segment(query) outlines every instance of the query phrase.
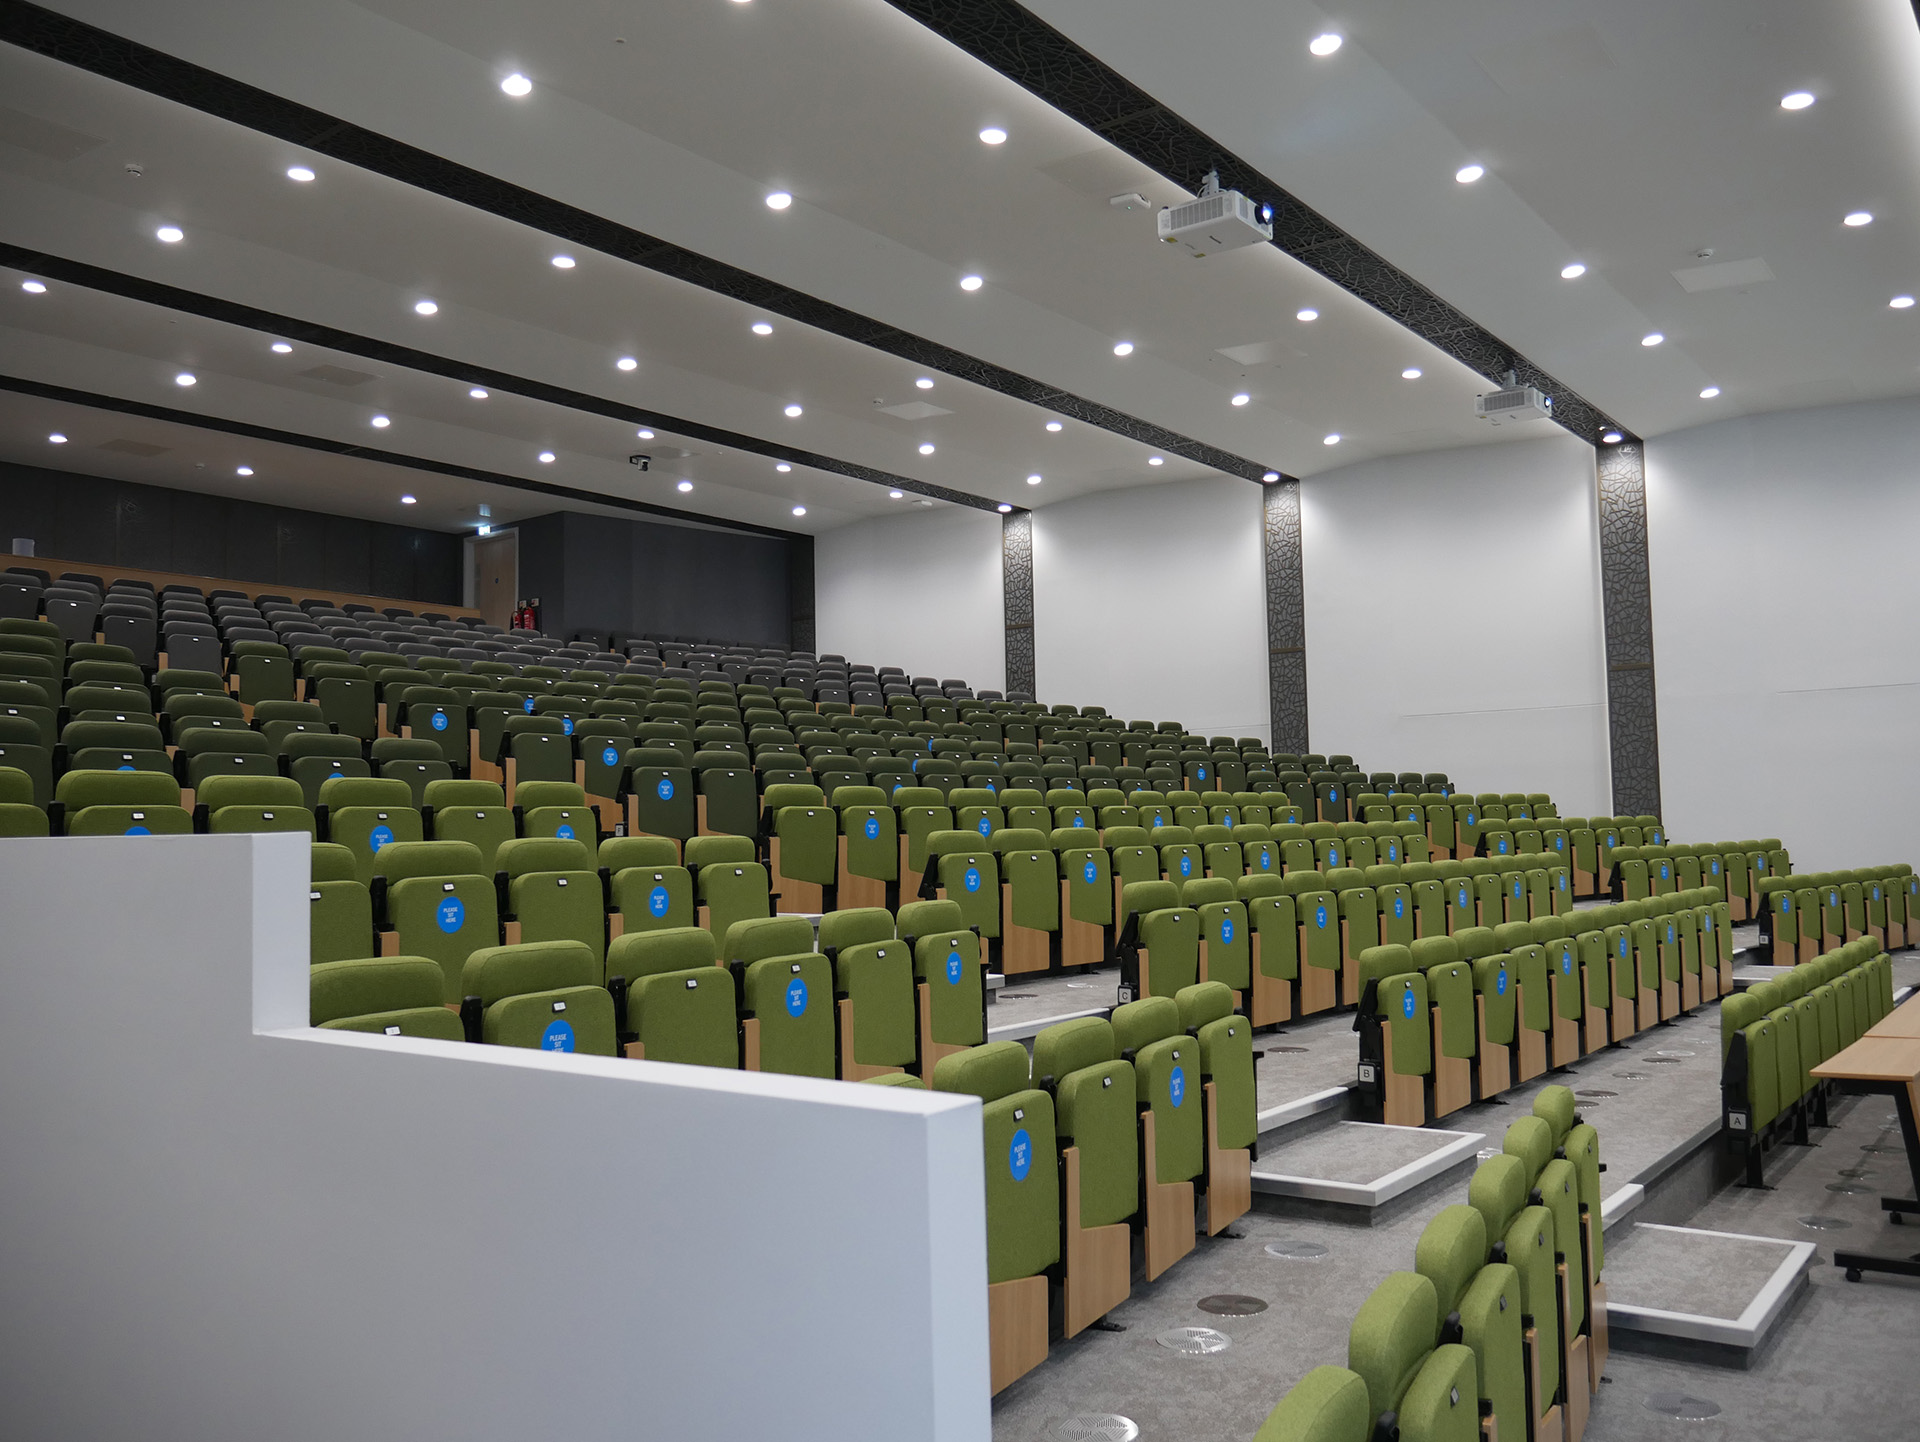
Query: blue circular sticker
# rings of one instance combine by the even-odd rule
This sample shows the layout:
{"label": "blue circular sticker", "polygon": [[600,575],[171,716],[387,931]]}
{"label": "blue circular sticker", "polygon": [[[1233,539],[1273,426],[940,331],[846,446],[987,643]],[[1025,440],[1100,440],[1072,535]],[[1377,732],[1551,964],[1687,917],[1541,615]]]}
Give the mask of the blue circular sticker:
{"label": "blue circular sticker", "polygon": [[1072,818],[1071,829],[1079,829],[1085,827],[1086,821],[1084,816],[1077,814]]}
{"label": "blue circular sticker", "polygon": [[1520,899],[1523,893],[1523,882],[1516,881],[1513,888],[1513,895],[1515,899]]}
{"label": "blue circular sticker", "polygon": [[1791,896],[1782,896],[1782,911],[1792,911],[1793,903]]}
{"label": "blue circular sticker", "polygon": [[1203,765],[1196,768],[1197,779],[1203,781],[1207,779],[1207,774],[1205,766]]}
{"label": "blue circular sticker", "polygon": [[1192,860],[1190,856],[1184,855],[1180,859],[1180,871],[1183,878],[1191,876]]}
{"label": "blue circular sticker", "polygon": [[130,836],[149,836],[153,834],[151,830],[144,826],[135,826],[128,829],[124,834]]}
{"label": "blue circular sticker", "polygon": [[603,749],[601,759],[604,766],[614,767],[619,764],[620,757],[617,747],[609,745]]}
{"label": "blue circular sticker", "polygon": [[1231,944],[1234,936],[1234,928],[1232,918],[1222,918],[1221,929],[1221,941],[1223,945]]}
{"label": "blue circular sticker", "polygon": [[1568,888],[1568,883],[1567,878],[1563,875],[1558,878],[1558,889],[1565,892]]}
{"label": "blue circular sticker", "polygon": [[556,837],[563,839],[576,839],[575,833],[573,827],[568,823],[563,823],[557,828]]}
{"label": "blue circular sticker", "polygon": [[675,793],[674,783],[671,778],[661,777],[656,786],[656,795],[663,801],[672,799]]}
{"label": "blue circular sticker", "polygon": [[1496,994],[1503,997],[1507,989],[1508,973],[1503,967],[1497,974],[1496,985]]}
{"label": "blue circular sticker", "polygon": [[1028,1132],[1023,1128],[1016,1131],[1010,1141],[1008,1156],[1009,1171],[1015,1181],[1024,1181],[1032,1165],[1032,1143]]}
{"label": "blue circular sticker", "polygon": [[1318,929],[1324,929],[1327,924],[1328,915],[1326,905],[1322,903],[1316,907],[1316,925]]}
{"label": "blue circular sticker", "polygon": [[1098,875],[1098,868],[1096,862],[1088,860],[1085,865],[1083,874],[1085,883],[1091,885],[1096,883]]}
{"label": "blue circular sticker", "polygon": [[574,722],[572,718],[563,716],[562,720],[563,726],[563,734],[571,736],[574,731]]}
{"label": "blue circular sticker", "polygon": [[1558,851],[1565,851],[1566,842],[1564,837],[1556,835],[1555,840],[1555,849]]}
{"label": "blue circular sticker", "polygon": [[1624,935],[1619,939],[1618,948],[1618,954],[1621,958],[1625,958],[1628,953],[1628,940]]}
{"label": "blue circular sticker", "polygon": [[1390,842],[1388,848],[1388,859],[1389,863],[1397,863],[1398,859],[1398,851],[1397,844]]}
{"label": "blue circular sticker", "polygon": [[530,714],[534,711],[535,702],[533,697],[527,697],[523,703],[523,709],[525,713]]}
{"label": "blue circular sticker", "polygon": [[1185,1083],[1184,1072],[1181,1067],[1175,1066],[1172,1070],[1169,1077],[1169,1100],[1176,1109],[1182,1105],[1185,1093]]}
{"label": "blue circular sticker", "polygon": [[1508,839],[1503,836],[1499,842],[1499,854],[1504,855],[1508,853],[1509,848]]}
{"label": "blue circular sticker", "polygon": [[1470,826],[1475,825],[1475,818],[1471,811],[1469,811],[1466,816],[1466,823]]}
{"label": "blue circular sticker", "polygon": [[970,893],[978,891],[981,883],[981,876],[978,869],[970,867],[966,872],[963,879],[965,889]]}
{"label": "blue circular sticker", "polygon": [[1763,855],[1756,855],[1754,862],[1756,870],[1764,871],[1767,867],[1767,858]]}
{"label": "blue circular sticker", "polygon": [[1721,862],[1716,858],[1711,863],[1711,874],[1717,876],[1720,874]]}
{"label": "blue circular sticker", "polygon": [[956,985],[960,982],[964,967],[963,960],[960,952],[955,950],[950,952],[946,962],[946,974],[949,984]]}
{"label": "blue circular sticker", "polygon": [[1269,852],[1263,849],[1260,853],[1260,866],[1262,870],[1270,870],[1272,862],[1271,856]]}
{"label": "blue circular sticker", "polygon": [[1567,952],[1562,954],[1562,970],[1564,975],[1571,975],[1573,967],[1573,961],[1571,953]]}
{"label": "blue circular sticker", "polygon": [[648,899],[648,908],[652,916],[659,918],[665,917],[670,907],[670,896],[668,890],[663,886],[656,886],[651,892]]}
{"label": "blue circular sticker", "polygon": [[1463,886],[1459,893],[1458,905],[1465,906],[1469,904],[1469,896],[1467,888]]}
{"label": "blue circular sticker", "polygon": [[1416,1003],[1414,993],[1409,989],[1403,993],[1402,1007],[1403,1015],[1410,1020],[1415,1015]]}
{"label": "blue circular sticker", "polygon": [[1394,915],[1396,919],[1402,918],[1404,914],[1404,898],[1396,895],[1394,899]]}
{"label": "blue circular sticker", "polygon": [[1330,846],[1328,854],[1330,867],[1338,867],[1340,863],[1339,858],[1339,851],[1337,846]]}
{"label": "blue circular sticker", "polygon": [[867,840],[877,840],[880,833],[880,826],[876,816],[869,816],[864,823],[863,832]]}
{"label": "blue circular sticker", "polygon": [[391,829],[385,825],[379,825],[372,829],[369,836],[369,843],[372,850],[376,854],[383,847],[394,840],[394,835]]}
{"label": "blue circular sticker", "polygon": [[572,1053],[575,1049],[575,1037],[573,1029],[567,1020],[558,1018],[549,1023],[540,1040],[540,1049],[550,1051]]}
{"label": "blue circular sticker", "polygon": [[1329,798],[1330,802],[1337,803],[1339,799],[1338,791],[1338,787],[1329,787]]}
{"label": "blue circular sticker", "polygon": [[1881,900],[1881,893],[1880,889],[1877,885],[1873,888],[1872,899],[1876,901]]}
{"label": "blue circular sticker", "polygon": [[1222,823],[1226,828],[1231,829],[1235,824],[1233,816],[1229,813],[1222,818]]}
{"label": "blue circular sticker", "polygon": [[125,764],[114,769],[118,771],[123,771],[130,772],[136,770],[136,768],[130,764]]}
{"label": "blue circular sticker", "polygon": [[785,1005],[790,1016],[797,1018],[805,1014],[808,1000],[808,988],[803,978],[796,976],[790,980],[785,993]]}
{"label": "blue circular sticker", "polygon": [[990,818],[982,816],[977,825],[977,829],[982,836],[989,836],[991,833],[991,825]]}
{"label": "blue circular sticker", "polygon": [[1665,880],[1670,879],[1670,869],[1664,861],[1661,866],[1661,879]]}
{"label": "blue circular sticker", "polygon": [[429,723],[430,727],[436,731],[445,731],[449,724],[448,718],[444,712],[436,711],[430,716]]}
{"label": "blue circular sticker", "polygon": [[1710,932],[1713,928],[1713,916],[1709,913],[1702,916],[1702,923],[1703,929]]}
{"label": "blue circular sticker", "polygon": [[443,933],[452,934],[461,930],[464,924],[464,905],[458,897],[448,896],[439,904],[436,914],[436,922]]}

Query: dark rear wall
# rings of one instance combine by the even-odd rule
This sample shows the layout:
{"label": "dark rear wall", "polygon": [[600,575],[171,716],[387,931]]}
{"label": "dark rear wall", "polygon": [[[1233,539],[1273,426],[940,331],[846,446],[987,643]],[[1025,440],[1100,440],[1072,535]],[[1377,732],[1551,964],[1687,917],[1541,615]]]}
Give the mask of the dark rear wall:
{"label": "dark rear wall", "polygon": [[520,588],[523,596],[540,600],[540,629],[568,638],[578,631],[658,632],[784,647],[812,646],[812,538],[781,538],[557,512],[519,523]]}
{"label": "dark rear wall", "polygon": [[458,606],[461,602],[461,536],[73,473],[0,462],[0,544],[31,537],[39,554],[103,567],[117,565],[249,582],[285,589],[310,587]]}

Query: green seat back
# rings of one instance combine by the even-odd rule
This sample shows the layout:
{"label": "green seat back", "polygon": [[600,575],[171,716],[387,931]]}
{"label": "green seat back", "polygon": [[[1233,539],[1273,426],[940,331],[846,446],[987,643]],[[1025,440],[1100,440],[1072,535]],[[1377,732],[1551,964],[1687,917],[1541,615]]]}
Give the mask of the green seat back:
{"label": "green seat back", "polygon": [[462,1041],[465,1037],[459,1016],[440,1004],[440,969],[431,961],[420,957],[398,956],[331,960],[314,965],[310,972],[310,1024],[324,1028]]}

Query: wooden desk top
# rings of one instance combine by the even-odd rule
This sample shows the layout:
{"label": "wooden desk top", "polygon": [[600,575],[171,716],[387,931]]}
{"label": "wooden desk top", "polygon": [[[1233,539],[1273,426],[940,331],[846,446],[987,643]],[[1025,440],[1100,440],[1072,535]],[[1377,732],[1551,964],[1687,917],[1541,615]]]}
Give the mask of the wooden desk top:
{"label": "wooden desk top", "polygon": [[1865,1035],[1871,1037],[1920,1038],[1920,996],[1904,1003],[1892,1013],[1869,1029]]}
{"label": "wooden desk top", "polygon": [[1882,1036],[1863,1038],[1810,1070],[1813,1076],[1853,1080],[1913,1083],[1920,1078],[1920,1038]]}

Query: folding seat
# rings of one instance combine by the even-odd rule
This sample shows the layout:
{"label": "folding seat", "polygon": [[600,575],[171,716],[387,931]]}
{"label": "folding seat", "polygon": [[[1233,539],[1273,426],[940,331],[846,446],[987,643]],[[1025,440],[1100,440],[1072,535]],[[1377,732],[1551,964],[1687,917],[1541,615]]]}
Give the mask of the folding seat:
{"label": "folding seat", "polygon": [[1000,953],[1001,971],[1006,975],[1045,970],[1052,964],[1056,937],[1061,927],[1061,893],[1059,864],[1046,833],[1036,829],[1010,827],[994,834],[993,841],[1001,878]]}
{"label": "folding seat", "polygon": [[1471,1441],[1480,1434],[1476,1364],[1472,1349],[1456,1342],[1437,1346],[1440,1318],[1433,1283],[1417,1273],[1395,1272],[1382,1281],[1360,1308],[1349,1332],[1348,1367],[1365,1385],[1367,1418],[1357,1437],[1397,1436],[1407,1442]]}
{"label": "folding seat", "polygon": [[[31,720],[35,729],[35,738],[30,742],[23,741],[17,744],[34,744],[50,749],[56,744],[60,733],[58,712],[55,703],[40,686],[28,681],[0,676],[0,716]],[[119,712],[117,708],[112,713],[94,718],[71,712],[71,719],[110,719],[114,717],[153,724],[153,716]]]}
{"label": "folding seat", "polygon": [[948,801],[954,812],[956,828],[977,833],[980,839],[990,839],[992,833],[1006,824],[1003,810],[996,792],[985,788],[962,787],[949,795]]}
{"label": "folding seat", "polygon": [[1106,956],[1108,931],[1115,923],[1115,893],[1109,854],[1089,827],[1056,830],[1051,838],[1060,885],[1059,904],[1060,966],[1073,967],[1096,964]]}
{"label": "folding seat", "polygon": [[1475,987],[1475,961],[1494,952],[1490,936],[1478,939],[1471,930],[1454,937],[1418,938],[1408,949],[1414,969],[1426,978],[1426,999],[1431,1009],[1433,1033],[1428,1112],[1437,1119],[1463,1107],[1472,1099],[1473,1061],[1480,1052],[1477,994]]}
{"label": "folding seat", "polygon": [[895,938],[893,916],[881,907],[834,912],[820,918],[819,948],[833,967],[838,1075],[842,1080],[861,1081],[917,1065],[913,964],[908,944]]}
{"label": "folding seat", "polygon": [[221,775],[208,777],[195,791],[197,829],[213,833],[299,831],[312,837],[316,829],[313,813],[304,805],[304,796],[297,782],[283,776]]}
{"label": "folding seat", "polygon": [[619,799],[625,803],[628,835],[652,835],[683,841],[698,834],[696,791],[689,760],[674,750],[642,742],[626,756],[625,792]]}
{"label": "folding seat", "polygon": [[1246,904],[1238,897],[1232,880],[1217,877],[1190,879],[1179,888],[1180,905],[1198,913],[1200,941],[1197,975],[1199,982],[1215,981],[1229,988],[1233,1010],[1241,1008],[1252,988],[1252,942]]}
{"label": "folding seat", "polygon": [[416,806],[423,805],[426,787],[434,781],[452,779],[451,769],[435,742],[395,737],[382,737],[373,741],[370,748],[372,763],[380,776],[405,781]]}
{"label": "folding seat", "polygon": [[364,667],[352,663],[324,662],[305,666],[302,671],[308,698],[320,706],[328,721],[342,734],[369,741],[380,735],[378,703],[373,682]]}
{"label": "folding seat", "polygon": [[[1520,1158],[1529,1194],[1548,1210],[1560,1292],[1559,1325],[1561,1374],[1566,1383],[1562,1399],[1572,1435],[1584,1431],[1591,1376],[1589,1352],[1590,1295],[1585,1283],[1585,1260],[1580,1212],[1580,1183],[1571,1161],[1555,1155],[1560,1143],[1549,1120],[1536,1113],[1511,1123],[1502,1142],[1503,1154]],[[1572,1111],[1570,1095],[1563,1106],[1555,1099],[1548,1110]]]}
{"label": "folding seat", "polygon": [[1365,872],[1355,867],[1335,867],[1326,871],[1323,877],[1324,887],[1334,895],[1338,911],[1341,976],[1340,1000],[1344,1004],[1353,1004],[1359,1000],[1358,959],[1363,951],[1379,944],[1378,899],[1366,882]]}
{"label": "folding seat", "polygon": [[1180,989],[1199,980],[1201,920],[1198,908],[1182,906],[1179,887],[1173,882],[1159,880],[1126,884],[1123,889],[1122,906],[1125,916],[1116,946],[1121,966],[1120,994],[1123,1001],[1147,996],[1174,997]]}
{"label": "folding seat", "polygon": [[837,793],[839,838],[837,845],[836,898],[838,905],[849,908],[868,906],[897,907],[900,852],[896,813],[885,792],[878,787],[848,788]]}
{"label": "folding seat", "polygon": [[472,741],[468,710],[458,691],[441,686],[413,685],[389,690],[389,715],[397,714],[394,730],[402,737],[429,742],[436,747],[438,758],[456,770],[465,770],[470,765]]}
{"label": "folding seat", "polygon": [[781,911],[816,913],[832,908],[826,898],[838,879],[838,817],[824,802],[821,788],[801,785],[776,785],[765,788],[761,831],[769,838],[769,869],[777,887]]}
{"label": "folding seat", "polygon": [[[150,772],[69,771],[59,779],[47,814],[53,834],[80,835],[131,835],[188,834],[193,830],[191,815],[180,806],[180,789],[171,777]],[[0,765],[11,764],[0,753]]]}
{"label": "folding seat", "polygon": [[1471,884],[1474,906],[1474,919],[1467,925],[1489,928],[1506,920],[1506,904],[1501,876],[1496,859],[1482,857],[1469,859],[1461,864],[1462,871]]}
{"label": "folding seat", "polygon": [[1582,1054],[1581,1034],[1586,1015],[1586,991],[1578,947],[1568,917],[1547,916],[1534,919],[1530,926],[1531,941],[1540,947],[1545,969],[1551,1030],[1548,1037],[1549,1065],[1556,1067],[1567,1066]]}
{"label": "folding seat", "polygon": [[601,983],[601,963],[585,946],[572,940],[485,948],[468,957],[464,971],[461,1016],[468,1041],[604,1056],[616,1055],[617,1035],[612,997]]}
{"label": "folding seat", "polygon": [[1001,933],[1001,892],[998,859],[973,831],[959,830],[933,833],[927,841],[930,871],[922,877],[921,898],[930,900],[938,892],[959,906],[966,925],[974,928],[982,938],[997,942]]}
{"label": "folding seat", "polygon": [[1343,958],[1338,900],[1320,873],[1307,871],[1282,878],[1283,891],[1291,898],[1298,927],[1299,989],[1299,1008],[1302,1014],[1311,1014],[1339,1005],[1339,984]]}
{"label": "folding seat", "polygon": [[1799,950],[1799,913],[1791,883],[1769,877],[1757,883],[1755,890],[1755,909],[1759,917],[1762,944],[1767,946],[1770,964],[1777,966],[1795,965]]}
{"label": "folding seat", "polygon": [[770,917],[735,922],[725,933],[720,954],[735,976],[741,1020],[741,1051],[743,1069],[828,1078],[835,1075],[835,1032],[831,962],[814,951],[813,923],[801,917]]}
{"label": "folding seat", "polygon": [[1150,843],[1158,850],[1161,873],[1176,885],[1205,875],[1204,855],[1195,843],[1192,830],[1184,825],[1156,826],[1149,834]]}
{"label": "folding seat", "polygon": [[310,971],[310,1024],[318,1028],[463,1041],[465,1036],[460,1016],[440,1002],[441,983],[439,967],[425,957],[394,956],[317,961]]}
{"label": "folding seat", "polygon": [[1136,1082],[1135,1098],[1140,1118],[1147,1278],[1154,1280],[1194,1247],[1194,1183],[1203,1177],[1206,1163],[1203,1106],[1188,1087],[1198,1069],[1197,1042],[1181,1031],[1179,1007],[1172,997],[1152,996],[1118,1006],[1110,1018],[1122,1056],[1132,1056]]}
{"label": "folding seat", "polygon": [[672,928],[624,934],[610,945],[605,963],[609,990],[614,1001],[625,1054],[632,1058],[729,1068],[740,1066],[735,978],[727,968],[716,965],[717,945],[711,933],[700,928]]}
{"label": "folding seat", "polygon": [[723,939],[733,923],[772,916],[774,898],[770,890],[766,867],[754,860],[754,845],[747,837],[691,837],[684,848],[685,868],[694,879],[698,923]]}
{"label": "folding seat", "polygon": [[600,838],[597,812],[587,804],[584,789],[571,781],[528,781],[521,783],[515,794],[513,809],[522,837],[554,837],[577,840],[586,848],[590,866],[596,866]]}
{"label": "folding seat", "polygon": [[1032,1070],[1043,1090],[1051,1091],[1057,1105],[1062,1207],[1065,1336],[1074,1336],[1128,1298],[1130,1287],[1130,1220],[1138,1210],[1140,1173],[1135,1068],[1121,1057],[1111,1022],[1090,1016],[1044,1028],[1034,1039]]}
{"label": "folding seat", "polygon": [[892,796],[898,819],[900,854],[899,871],[900,895],[910,896],[918,894],[922,875],[928,866],[927,841],[934,832],[954,830],[952,812],[940,790],[927,786],[900,787]]}
{"label": "folding seat", "polygon": [[21,837],[46,836],[51,832],[46,811],[34,803],[34,782],[26,773],[16,768],[0,764],[0,837]]}
{"label": "folding seat", "polygon": [[1562,1338],[1553,1216],[1544,1205],[1528,1204],[1527,1165],[1520,1157],[1503,1153],[1484,1162],[1474,1173],[1469,1185],[1469,1205],[1481,1213],[1490,1245],[1505,1245],[1505,1260],[1518,1274],[1532,1436],[1538,1437],[1563,1436],[1564,1426],[1560,1409]]}
{"label": "folding seat", "polygon": [[264,700],[293,700],[295,696],[295,678],[291,654],[285,646],[262,640],[236,640],[230,648],[233,693],[243,706],[252,706]]}
{"label": "folding seat", "polygon": [[1206,981],[1182,990],[1175,998],[1182,1026],[1199,1044],[1199,1076],[1203,1083],[1204,1141],[1203,1181],[1208,1205],[1207,1234],[1217,1235],[1251,1208],[1250,1165],[1258,1134],[1255,1072],[1249,1019],[1237,1011],[1237,998],[1222,981]]}
{"label": "folding seat", "polygon": [[965,924],[958,904],[950,901],[922,901],[903,904],[896,919],[900,938],[912,948],[916,978],[918,1050],[923,1077],[942,1057],[986,1042],[984,973],[977,936]]}
{"label": "folding seat", "polygon": [[578,840],[539,836],[502,842],[496,853],[496,863],[506,880],[501,921],[506,944],[574,941],[586,946],[597,968],[602,964],[608,939],[604,892],[586,845]]}
{"label": "folding seat", "polygon": [[1447,931],[1446,884],[1441,880],[1438,863],[1423,862],[1407,864],[1400,869],[1400,881],[1407,889],[1415,936],[1444,935]]}
{"label": "folding seat", "polygon": [[1418,933],[1412,889],[1402,878],[1402,867],[1391,865],[1378,865],[1364,870],[1363,875],[1364,883],[1375,896],[1379,944],[1409,945]]}
{"label": "folding seat", "polygon": [[1473,1353],[1482,1417],[1492,1421],[1491,1435],[1528,1436],[1526,1352],[1521,1319],[1521,1292],[1518,1271],[1503,1262],[1488,1262],[1490,1249],[1484,1217],[1472,1206],[1454,1205],[1443,1208],[1427,1225],[1416,1244],[1415,1267],[1435,1288],[1438,1315],[1458,1317],[1460,1343]]}
{"label": "folding seat", "polygon": [[1313,848],[1314,865],[1323,871],[1343,865],[1346,851],[1339,837],[1336,823],[1324,821],[1313,821],[1306,824],[1301,828]]}
{"label": "folding seat", "polygon": [[1644,1030],[1661,1020],[1660,1001],[1662,966],[1660,951],[1661,929],[1657,924],[1650,901],[1622,903],[1630,919],[1628,928],[1632,943],[1637,979],[1636,999],[1639,1029]]}
{"label": "folding seat", "polygon": [[1434,1026],[1424,973],[1416,966],[1408,946],[1389,944],[1369,949],[1360,959],[1360,991],[1355,1028],[1359,1035],[1359,1074],[1363,1097],[1370,1102],[1373,1118],[1390,1125],[1422,1126],[1427,1118],[1426,1090],[1432,1071]]}
{"label": "folding seat", "polygon": [[376,870],[375,859],[381,848],[393,841],[419,841],[424,837],[420,813],[412,804],[411,792],[403,780],[337,775],[322,781],[315,810],[322,836],[330,842],[345,845],[355,854],[357,879],[369,883]]}
{"label": "folding seat", "polygon": [[382,849],[378,861],[382,880],[376,881],[389,930],[382,933],[382,946],[387,953],[431,958],[443,970],[444,1001],[457,1006],[461,999],[465,961],[477,950],[502,945],[495,880],[484,871],[480,850],[466,841],[401,842]]}

